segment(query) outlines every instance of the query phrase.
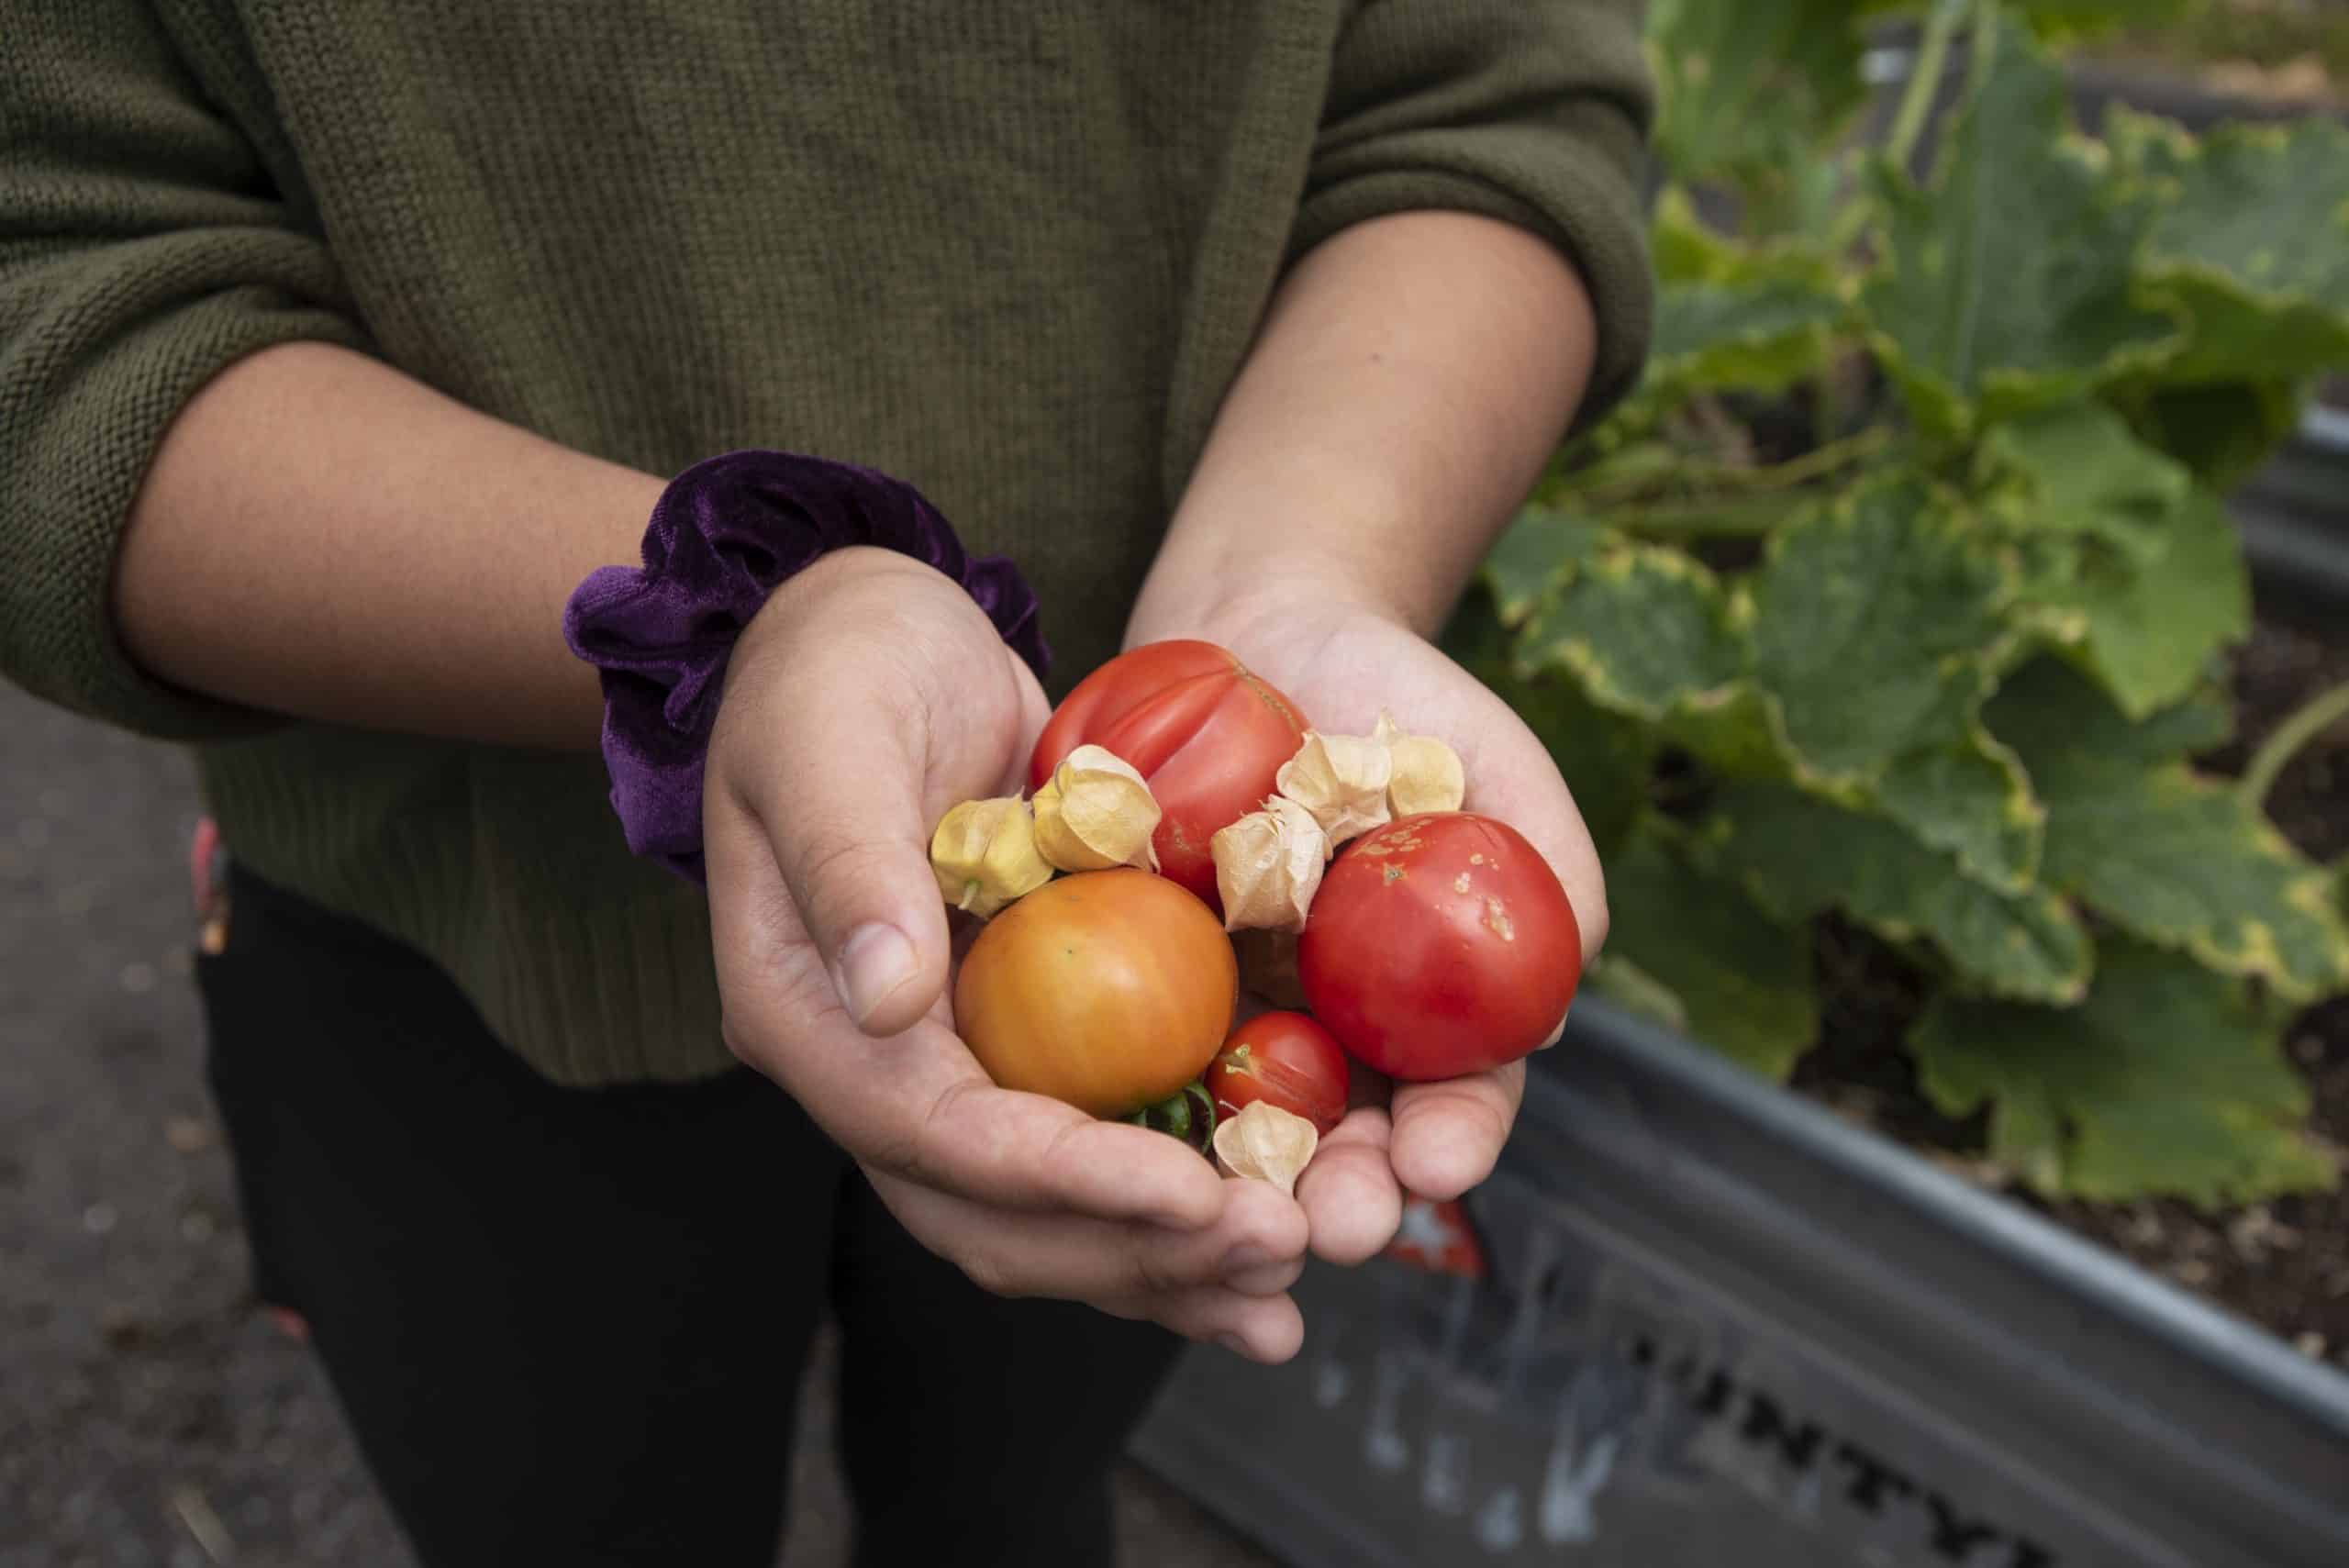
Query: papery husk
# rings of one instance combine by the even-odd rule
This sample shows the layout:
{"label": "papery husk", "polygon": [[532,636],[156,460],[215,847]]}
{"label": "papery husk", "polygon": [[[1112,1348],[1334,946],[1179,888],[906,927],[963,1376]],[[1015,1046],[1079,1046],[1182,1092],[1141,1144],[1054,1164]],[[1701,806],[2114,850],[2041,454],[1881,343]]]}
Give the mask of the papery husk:
{"label": "papery husk", "polygon": [[1018,796],[963,801],[946,813],[934,832],[930,850],[930,862],[942,895],[951,906],[985,919],[1050,880],[1054,871],[1039,851],[1030,806]]}
{"label": "papery husk", "polygon": [[1214,834],[1211,846],[1227,931],[1258,928],[1301,932],[1332,850],[1320,824],[1304,806],[1278,795],[1266,799],[1264,808],[1238,819]]}
{"label": "papery husk", "polygon": [[1279,795],[1305,807],[1319,824],[1333,848],[1392,819],[1387,795],[1393,762],[1386,744],[1370,737],[1330,735],[1314,729],[1275,776]]}
{"label": "papery husk", "polygon": [[1309,1119],[1263,1101],[1254,1101],[1218,1124],[1212,1140],[1219,1169],[1228,1175],[1269,1182],[1287,1195],[1294,1196],[1296,1183],[1318,1150],[1319,1134]]}
{"label": "papery husk", "polygon": [[1163,814],[1141,773],[1103,747],[1084,744],[1072,751],[1032,800],[1037,845],[1044,860],[1059,870],[1073,872],[1106,870],[1127,865],[1155,872],[1160,867],[1152,840]]}

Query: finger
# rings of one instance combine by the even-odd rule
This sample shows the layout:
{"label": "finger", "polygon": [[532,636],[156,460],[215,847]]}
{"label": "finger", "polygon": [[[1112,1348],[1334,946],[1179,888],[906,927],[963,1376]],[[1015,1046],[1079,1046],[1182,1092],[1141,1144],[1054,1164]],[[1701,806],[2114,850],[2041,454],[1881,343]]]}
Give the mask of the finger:
{"label": "finger", "polygon": [[1252,1362],[1277,1365],[1293,1359],[1303,1344],[1304,1324],[1301,1312],[1290,1296],[1251,1297],[1230,1290],[1209,1287],[1174,1295],[1101,1302],[1097,1305],[1119,1316],[1151,1319],[1188,1339],[1217,1343]]}
{"label": "finger", "polygon": [[1291,1200],[1261,1183],[1233,1183],[1258,1192],[1235,1191],[1219,1221],[1197,1232],[1179,1232],[1158,1227],[996,1209],[875,1173],[875,1189],[910,1233],[956,1263],[982,1288],[999,1296],[1133,1303],[1213,1288],[1257,1297],[1278,1295],[1293,1281],[1308,1240],[1303,1214]]}
{"label": "finger", "polygon": [[[734,800],[760,827],[808,938],[819,953],[840,1005],[856,1026],[877,1037],[898,1033],[927,1011],[943,992],[949,956],[944,905],[929,864],[919,695],[865,683],[865,701],[763,703],[763,735],[758,760],[724,781]],[[857,690],[837,661],[812,658],[796,673],[815,689]]]}
{"label": "finger", "polygon": [[[1061,1212],[1104,1220],[1141,1222],[1197,1231],[1223,1218],[1230,1188],[1199,1153],[1164,1133],[1117,1121],[1100,1120],[1049,1097],[997,1088],[971,1062],[968,1075],[950,1082],[926,1101],[930,1107],[907,1137],[882,1137],[851,1151],[921,1185],[1000,1207]],[[926,1022],[904,1039],[927,1039],[937,1026]],[[906,1067],[909,1077],[926,1070],[914,1063]]]}
{"label": "finger", "polygon": [[1393,1128],[1389,1156],[1396,1177],[1409,1192],[1439,1202],[1457,1197],[1489,1176],[1506,1142],[1522,1097],[1525,1069],[1522,1061],[1478,1073],[1433,1082],[1397,1084],[1391,1109]]}
{"label": "finger", "polygon": [[763,636],[768,611],[737,650],[749,667],[729,672],[710,754],[726,760],[721,785],[767,833],[778,869],[848,1016],[870,1035],[893,1035],[926,1013],[942,993],[949,965],[948,921],[928,856],[930,832],[948,806],[996,791],[1045,717],[1042,692],[968,596],[938,573],[898,558],[866,559],[850,550],[841,562],[818,562],[777,595],[775,632]]}
{"label": "finger", "polygon": [[1393,1240],[1400,1222],[1403,1195],[1390,1159],[1391,1121],[1385,1107],[1364,1106],[1351,1111],[1320,1144],[1298,1183],[1297,1196],[1308,1220],[1312,1253],[1333,1263],[1351,1267],[1375,1256]]}

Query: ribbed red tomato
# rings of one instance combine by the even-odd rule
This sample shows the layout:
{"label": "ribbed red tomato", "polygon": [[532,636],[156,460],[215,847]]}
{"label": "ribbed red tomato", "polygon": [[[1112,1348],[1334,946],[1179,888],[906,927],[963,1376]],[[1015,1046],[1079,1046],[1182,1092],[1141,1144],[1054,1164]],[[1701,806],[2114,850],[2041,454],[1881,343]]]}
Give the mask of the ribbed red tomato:
{"label": "ribbed red tomato", "polygon": [[1562,1021],[1578,984],[1582,957],[1578,923],[1557,875],[1528,840],[1503,822],[1466,812],[1407,817],[1351,842],[1332,862],[1313,901],[1298,949],[1299,980],[1313,1015],[1353,1057],[1399,1081],[1426,1081],[1476,1072],[1520,1059],[1542,1046]]}
{"label": "ribbed red tomato", "polygon": [[1030,767],[1030,788],[1041,788],[1065,756],[1081,744],[1101,745],[1142,773],[1163,814],[1153,839],[1161,873],[1220,910],[1210,840],[1215,833],[1252,810],[1275,791],[1277,771],[1302,745],[1308,721],[1286,697],[1250,672],[1230,652],[1206,641],[1177,639],[1143,645],[1109,661],[1081,682],[1056,709],[1039,739]]}
{"label": "ribbed red tomato", "polygon": [[1250,1103],[1264,1101],[1311,1121],[1319,1134],[1326,1135],[1341,1120],[1347,1108],[1351,1074],[1347,1058],[1334,1038],[1310,1017],[1292,1011],[1265,1012],[1234,1028],[1203,1080],[1219,1119],[1236,1115]]}

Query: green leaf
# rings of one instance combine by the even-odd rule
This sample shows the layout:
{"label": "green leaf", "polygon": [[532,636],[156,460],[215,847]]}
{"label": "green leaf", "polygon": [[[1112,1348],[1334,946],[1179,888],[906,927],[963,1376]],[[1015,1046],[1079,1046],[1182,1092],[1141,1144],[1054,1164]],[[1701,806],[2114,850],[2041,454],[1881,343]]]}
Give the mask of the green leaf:
{"label": "green leaf", "polygon": [[2207,684],[2183,701],[2141,721],[2131,720],[2075,670],[2050,657],[2032,661],[2009,673],[1985,711],[1985,720],[2002,741],[2012,747],[2031,771],[2062,766],[2072,752],[2094,753],[2119,768],[2143,770],[2181,762],[2190,753],[2221,745],[2232,736],[2232,719],[2222,690]]}
{"label": "green leaf", "polygon": [[2195,775],[2172,748],[2179,736],[2209,733],[2204,705],[2134,725],[2081,675],[2058,661],[2038,660],[2010,676],[1984,715],[1991,728],[2018,751],[2048,813],[2041,873],[2047,884],[2080,896],[2114,925],[2230,974],[2258,976],[2288,997],[2307,998],[2349,982],[2349,938],[2325,872],[2299,854],[2263,816],[2221,784]]}
{"label": "green leaf", "polygon": [[1765,908],[1791,922],[1837,907],[1895,941],[1929,938],[1965,978],[1997,995],[2053,1002],[2073,1002],[2085,993],[2093,962],[2088,936],[2065,902],[2043,891],[2005,895],[1964,873],[1951,857],[1931,851],[1892,820],[1844,808],[1787,786],[1733,783],[1717,795],[1708,838],[1721,869],[1740,876]]}
{"label": "green leaf", "polygon": [[1825,358],[1831,328],[1841,320],[1846,308],[1841,300],[1792,282],[1757,282],[1750,284],[1683,284],[1664,285],[1660,292],[1648,382],[1653,387],[1779,391],[1816,371]]}
{"label": "green leaf", "polygon": [[1743,197],[1749,228],[1800,230],[1831,188],[1832,167],[1820,150],[1865,100],[1866,89],[1858,69],[1863,42],[1856,22],[1863,6],[1853,0],[1650,0],[1646,39],[1662,102],[1653,142],[1665,168],[1678,180],[1731,185]]}
{"label": "green leaf", "polygon": [[2172,124],[2122,111],[2110,129],[2118,161],[2161,197],[2143,270],[2151,285],[2182,308],[2192,328],[2184,349],[2160,371],[2167,382],[2287,381],[2349,363],[2349,129],[2328,116],[2311,116],[2288,126],[2235,124],[2216,128],[2199,141]]}
{"label": "green leaf", "polygon": [[2190,692],[2223,647],[2248,635],[2252,622],[2249,574],[2233,526],[2217,498],[2199,493],[2174,513],[2160,541],[2164,551],[2150,563],[2089,554],[2056,598],[2060,606],[2076,612],[2076,654],[2131,718],[2143,718]]}
{"label": "green leaf", "polygon": [[1945,1113],[1962,1117],[1990,1101],[1990,1154],[2042,1193],[2105,1201],[2167,1194],[2210,1206],[2335,1184],[2340,1173],[2299,1130],[2308,1110],[2308,1091],[2282,1057],[2276,1022],[2253,1006],[2243,985],[2145,945],[2115,937],[2100,944],[2095,984],[2080,1006],[2064,1009],[1943,995],[1910,1031],[1922,1089]]}
{"label": "green leaf", "polygon": [[2007,25],[1945,141],[1932,188],[1915,189],[1898,170],[1879,168],[1876,188],[1887,212],[1888,265],[1863,293],[1882,355],[1921,425],[1946,435],[1964,435],[1980,419],[1995,419],[2075,398],[2150,359],[2176,337],[2173,321],[2133,301],[2133,262],[2151,215],[2143,202],[2124,202],[2086,159],[2063,146],[2069,96],[2063,74],[2027,38]]}
{"label": "green leaf", "polygon": [[1618,545],[1591,558],[1529,618],[1519,646],[1519,661],[1528,670],[1557,665],[1572,671],[1598,706],[1651,722],[1738,679],[1743,663],[1742,639],[1729,615],[1725,596],[1712,573],[1691,557],[1667,547]]}
{"label": "green leaf", "polygon": [[1610,960],[1622,957],[1675,999],[1683,1017],[1678,1027],[1754,1071],[1782,1080],[1817,1037],[1820,1018],[1810,974],[1809,944],[1802,929],[1772,920],[1736,883],[1700,867],[1683,848],[1667,842],[1653,828],[1634,834],[1607,863]]}
{"label": "green leaf", "polygon": [[1793,776],[1765,697],[1750,680],[1741,680],[1693,696],[1669,712],[1657,727],[1667,741],[1691,753],[1714,778],[1787,782]]}
{"label": "green leaf", "polygon": [[2146,29],[2183,15],[2192,8],[2197,0],[2009,0],[2026,21],[2043,37],[2067,40],[2123,28]]}
{"label": "green leaf", "polygon": [[1697,389],[1776,392],[1817,370],[1827,355],[1832,331],[1850,313],[1831,267],[1821,256],[1792,243],[1757,246],[1709,230],[1680,190],[1669,190],[1661,197],[1652,230],[1661,288],[1642,397],[1671,398]]}
{"label": "green leaf", "polygon": [[2222,279],[2202,272],[2176,272],[2160,274],[2155,296],[2173,306],[2191,323],[2187,346],[2157,371],[2161,381],[2172,384],[2232,384],[2256,377],[2297,380],[2349,363],[2349,321],[2332,307],[2311,302],[2262,303]]}
{"label": "green leaf", "polygon": [[1688,1026],[1687,1010],[1675,993],[1620,953],[1609,951],[1599,955],[1584,972],[1584,988],[1634,1014],[1677,1033],[1687,1034]]}
{"label": "green leaf", "polygon": [[2141,563],[2156,560],[2166,548],[2161,524],[2189,495],[2192,480],[2187,469],[2141,442],[2120,415],[2099,404],[2083,401],[2051,408],[1989,428],[1977,450],[1977,478],[1993,485],[2006,483],[1993,503],[1999,517],[2018,528],[2082,536],[2097,539]]}
{"label": "green leaf", "polygon": [[2096,403],[2076,403],[1991,428],[1978,449],[1976,479],[1993,487],[1991,509],[2027,550],[2026,595],[2047,609],[2042,622],[2135,718],[2144,717],[2186,695],[2223,644],[2248,633],[2250,612],[2248,574],[2232,526],[2216,498],[2196,489],[2188,469],[2143,444],[2117,413]]}
{"label": "green leaf", "polygon": [[1441,642],[1444,651],[1497,694],[1544,744],[1565,780],[1601,858],[1608,856],[1645,808],[1657,747],[1655,737],[1636,723],[1595,706],[1564,671],[1522,673],[1510,656],[1508,634],[1499,620],[1489,588],[1480,588],[1467,595],[1446,628]]}
{"label": "green leaf", "polygon": [[2017,582],[2014,569],[1946,498],[1906,480],[1870,485],[1781,528],[1748,584],[1753,667],[1796,772],[1809,786],[1855,804],[1874,803],[1932,847],[1956,853],[1965,870],[2000,889],[2016,890],[2029,884],[2038,854],[2039,813],[2023,773],[1984,733],[1974,718],[2010,635],[2006,613]]}
{"label": "green leaf", "polygon": [[2203,485],[2223,492],[2263,464],[2298,429],[2306,398],[2301,384],[2290,381],[2245,381],[2208,384],[2167,385],[2152,376],[2132,378],[2114,390],[2113,397],[2146,441],[2187,466]]}
{"label": "green leaf", "polygon": [[2000,891],[2018,894],[2030,886],[2037,874],[2045,815],[2014,754],[1976,725],[1964,741],[1950,746],[1910,751],[1895,760],[1876,784],[1874,799],[1880,809],[1932,848],[1953,854],[1963,871]]}
{"label": "green leaf", "polygon": [[1510,528],[1499,539],[1483,564],[1483,573],[1493,593],[1500,620],[1510,628],[1520,624],[1542,600],[1562,584],[1610,538],[1606,529],[1586,517],[1536,504],[1524,508]]}
{"label": "green leaf", "polygon": [[1838,782],[1868,782],[1905,751],[1959,744],[1989,681],[1989,669],[2006,635],[2005,612],[2013,585],[2011,571],[1945,501],[1914,482],[1875,484],[1792,523],[1772,539],[1765,562],[1749,582],[1754,672],[1780,709],[1787,744],[1810,772]]}

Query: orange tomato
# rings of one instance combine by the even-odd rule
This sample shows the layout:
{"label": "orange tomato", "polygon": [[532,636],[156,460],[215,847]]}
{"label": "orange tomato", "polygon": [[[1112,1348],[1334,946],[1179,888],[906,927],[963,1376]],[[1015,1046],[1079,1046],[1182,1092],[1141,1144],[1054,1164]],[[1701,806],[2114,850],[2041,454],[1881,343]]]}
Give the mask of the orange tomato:
{"label": "orange tomato", "polygon": [[1220,922],[1197,898],[1168,880],[1131,868],[1064,875],[1025,895],[987,922],[966,955],[953,990],[957,1031],[995,1082],[1003,1087],[1051,1095],[1097,1117],[1120,1117],[1171,1097],[1197,1078],[1217,1054],[1233,1018],[1238,995],[1237,958]]}

